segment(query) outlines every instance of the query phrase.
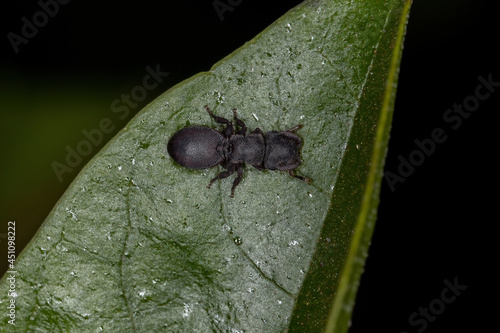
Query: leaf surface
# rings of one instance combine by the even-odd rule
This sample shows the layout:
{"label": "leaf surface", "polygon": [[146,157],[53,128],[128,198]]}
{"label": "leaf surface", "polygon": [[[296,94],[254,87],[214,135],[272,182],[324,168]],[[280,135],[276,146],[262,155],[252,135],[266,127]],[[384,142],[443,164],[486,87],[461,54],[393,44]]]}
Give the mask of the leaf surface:
{"label": "leaf surface", "polygon": [[[37,234],[16,261],[16,327],[19,331],[62,332],[128,331],[219,332],[346,331],[375,220],[379,189],[390,126],[403,37],[410,1],[307,1],[290,11],[252,40],[215,65],[210,71],[198,74],[167,91],[143,109],[81,172],[54,208]],[[314,180],[309,185],[278,171],[258,171],[246,166],[244,179],[236,189],[235,198],[229,197],[232,180],[226,179],[207,189],[208,181],[221,170],[188,170],[174,163],[166,152],[166,142],[176,131],[187,126],[216,126],[203,109],[207,103],[218,116],[230,118],[235,107],[250,130],[259,127],[262,131],[285,130],[299,124],[305,125],[298,133],[303,138],[302,161],[298,173]],[[8,272],[0,283],[1,307],[10,303]],[[0,315],[3,327],[9,328],[7,311]]]}

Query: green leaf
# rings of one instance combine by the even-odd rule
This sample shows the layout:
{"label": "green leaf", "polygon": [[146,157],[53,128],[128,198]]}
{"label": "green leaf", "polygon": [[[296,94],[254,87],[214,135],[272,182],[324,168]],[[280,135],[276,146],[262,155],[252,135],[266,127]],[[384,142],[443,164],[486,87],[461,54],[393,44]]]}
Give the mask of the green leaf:
{"label": "green leaf", "polygon": [[[37,234],[15,262],[16,274],[7,272],[0,283],[1,321],[4,331],[12,328],[6,307],[15,299],[15,328],[20,331],[57,332],[133,331],[212,332],[346,332],[375,220],[378,197],[393,108],[399,63],[410,1],[324,1],[305,1],[289,12],[252,40],[215,65],[209,72],[199,74],[175,86],[144,108],[81,172],[54,208]],[[217,115],[229,118],[234,107],[250,129],[258,127],[264,131],[284,130],[299,124],[305,125],[299,132],[304,142],[299,173],[314,179],[310,185],[276,171],[259,171],[248,166],[233,199],[229,197],[232,180],[226,179],[207,189],[208,182],[219,170],[189,170],[176,165],[166,153],[166,142],[177,130],[190,125],[214,125],[202,107],[207,103]],[[10,296],[11,276],[15,276],[15,298]]]}

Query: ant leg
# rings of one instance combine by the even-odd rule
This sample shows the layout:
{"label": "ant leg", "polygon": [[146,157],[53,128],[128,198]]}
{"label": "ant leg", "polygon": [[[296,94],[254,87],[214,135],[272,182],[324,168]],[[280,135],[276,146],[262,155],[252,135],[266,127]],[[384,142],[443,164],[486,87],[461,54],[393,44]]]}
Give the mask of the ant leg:
{"label": "ant leg", "polygon": [[244,122],[237,117],[237,114],[236,109],[233,109],[234,118],[237,125],[238,127],[239,125],[240,129],[236,131],[236,134],[241,134],[245,136],[246,134],[247,128]]}
{"label": "ant leg", "polygon": [[205,105],[204,107],[209,114],[217,123],[222,124],[226,124],[226,125],[231,123],[228,119],[214,115],[210,109],[209,109],[208,105]]}
{"label": "ant leg", "polygon": [[287,132],[294,132],[302,128],[304,126],[300,124],[298,125],[297,125],[287,130]]}
{"label": "ant leg", "polygon": [[232,173],[233,172],[225,171],[220,173],[217,176],[212,179],[207,187],[209,189],[210,189],[212,185],[215,181],[229,177]]}
{"label": "ant leg", "polygon": [[226,137],[232,136],[234,132],[233,125],[228,119],[214,115],[207,105],[204,106],[204,107],[209,114],[215,121],[217,123],[226,125],[223,132]]}
{"label": "ant leg", "polygon": [[310,178],[301,176],[294,174],[294,171],[293,170],[289,170],[289,175],[293,177],[301,180],[307,183],[311,183],[313,181]]}
{"label": "ant leg", "polygon": [[234,192],[237,185],[241,182],[243,174],[243,168],[242,164],[240,164],[236,166],[236,168],[237,176],[232,185],[230,197],[233,198],[234,196]]}

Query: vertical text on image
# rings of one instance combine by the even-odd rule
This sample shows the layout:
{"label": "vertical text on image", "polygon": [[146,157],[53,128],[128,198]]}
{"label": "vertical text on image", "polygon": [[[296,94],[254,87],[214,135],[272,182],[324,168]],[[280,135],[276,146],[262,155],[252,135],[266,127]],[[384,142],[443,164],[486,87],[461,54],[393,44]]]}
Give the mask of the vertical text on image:
{"label": "vertical text on image", "polygon": [[17,273],[15,265],[16,255],[15,239],[16,223],[15,221],[8,221],[7,226],[7,252],[8,270],[5,275],[8,282],[9,287],[8,292],[8,297],[9,301],[7,305],[7,314],[10,319],[9,319],[8,323],[15,326],[16,312],[16,300],[17,296],[16,285],[16,275]]}

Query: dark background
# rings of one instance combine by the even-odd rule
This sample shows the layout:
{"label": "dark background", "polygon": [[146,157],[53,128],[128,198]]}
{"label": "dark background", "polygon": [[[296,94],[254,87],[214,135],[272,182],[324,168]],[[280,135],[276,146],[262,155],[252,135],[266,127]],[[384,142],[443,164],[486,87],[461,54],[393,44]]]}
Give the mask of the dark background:
{"label": "dark background", "polygon": [[[498,261],[493,258],[494,225],[499,221],[492,209],[495,188],[497,140],[493,135],[500,97],[500,89],[480,104],[479,108],[455,130],[443,121],[443,113],[474,93],[480,75],[486,78],[491,74],[494,81],[500,81],[497,15],[491,1],[449,1],[415,1],[412,6],[401,66],[394,118],[385,170],[397,173],[401,156],[407,158],[417,147],[413,141],[430,138],[434,128],[443,128],[448,138],[402,183],[396,184],[394,191],[383,180],[378,218],[369,255],[359,289],[350,332],[416,332],[422,325],[410,326],[409,315],[441,297],[445,279],[468,286],[423,332],[452,332],[470,327],[482,332],[492,321],[493,307],[486,301],[496,290],[494,268]],[[16,220],[16,248],[21,251],[86,161],[58,180],[51,166],[52,161],[64,162],[66,146],[75,147],[84,137],[81,131],[96,128],[103,117],[111,118],[116,129],[105,137],[86,159],[90,159],[141,108],[171,86],[201,71],[206,71],[216,62],[250,39],[300,1],[243,1],[220,20],[210,1],[172,1],[161,6],[150,0],[125,4],[119,1],[74,1],[59,6],[59,12],[15,54],[6,36],[10,32],[20,33],[23,16],[31,18],[40,8],[36,1],[10,2],[0,13],[0,107],[1,113],[0,218],[4,231],[8,220]],[[141,82],[147,65],[171,73],[124,121],[110,113],[111,102]],[[6,240],[1,238],[0,253],[6,253]],[[6,259],[0,259],[0,273],[6,270]]]}

